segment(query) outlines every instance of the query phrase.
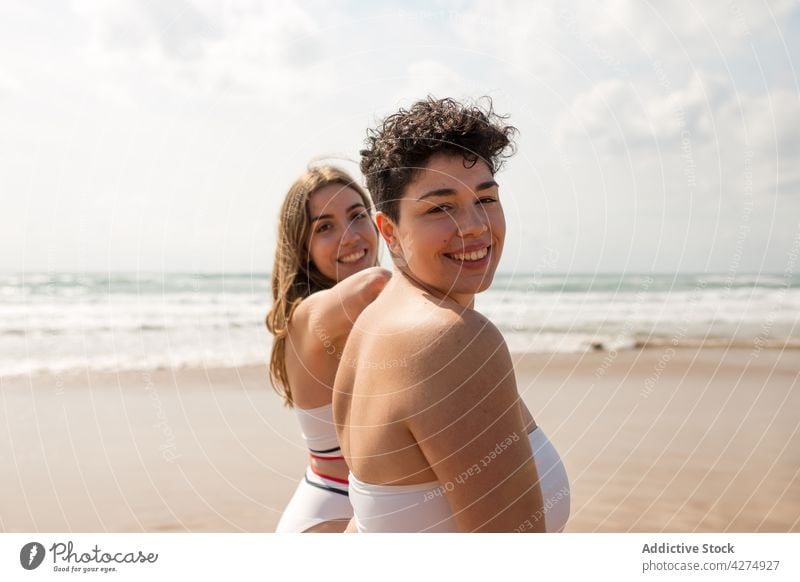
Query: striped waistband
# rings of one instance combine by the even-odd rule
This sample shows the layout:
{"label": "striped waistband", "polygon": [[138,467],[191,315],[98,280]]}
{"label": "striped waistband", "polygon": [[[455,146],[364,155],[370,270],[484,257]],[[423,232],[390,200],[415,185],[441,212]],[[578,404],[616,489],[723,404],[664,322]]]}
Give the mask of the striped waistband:
{"label": "striped waistband", "polygon": [[318,472],[313,467],[309,466],[306,471],[305,480],[309,485],[338,494],[348,496],[349,494],[349,483],[347,479],[342,479]]}
{"label": "striped waistband", "polygon": [[322,450],[309,449],[309,455],[313,458],[325,460],[343,460],[344,458],[341,454],[341,450],[339,446],[328,449]]}

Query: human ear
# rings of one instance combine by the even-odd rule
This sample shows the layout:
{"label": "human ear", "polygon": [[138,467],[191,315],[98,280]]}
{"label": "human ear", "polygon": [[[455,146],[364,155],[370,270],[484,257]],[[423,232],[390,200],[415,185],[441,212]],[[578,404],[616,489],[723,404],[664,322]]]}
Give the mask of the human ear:
{"label": "human ear", "polygon": [[391,253],[396,256],[400,254],[401,249],[396,230],[396,226],[390,217],[383,212],[379,211],[375,214],[375,220],[379,233],[386,243]]}

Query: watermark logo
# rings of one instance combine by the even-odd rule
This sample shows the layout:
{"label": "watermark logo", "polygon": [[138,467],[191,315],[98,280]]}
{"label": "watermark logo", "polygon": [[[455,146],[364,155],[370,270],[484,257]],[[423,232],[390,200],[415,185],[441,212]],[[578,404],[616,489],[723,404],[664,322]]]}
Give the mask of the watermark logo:
{"label": "watermark logo", "polygon": [[27,570],[32,570],[40,566],[44,559],[46,552],[44,546],[37,542],[29,542],[23,546],[20,552],[20,562],[23,568]]}
{"label": "watermark logo", "polygon": [[129,564],[153,564],[158,560],[159,554],[150,552],[121,551],[113,552],[104,551],[98,544],[87,550],[80,550],[75,547],[72,541],[54,543],[47,549],[39,542],[30,542],[24,545],[20,551],[20,565],[27,570],[34,570],[44,563],[45,558],[49,556],[52,560],[50,568],[57,573],[83,574],[92,573],[106,573],[117,572]]}

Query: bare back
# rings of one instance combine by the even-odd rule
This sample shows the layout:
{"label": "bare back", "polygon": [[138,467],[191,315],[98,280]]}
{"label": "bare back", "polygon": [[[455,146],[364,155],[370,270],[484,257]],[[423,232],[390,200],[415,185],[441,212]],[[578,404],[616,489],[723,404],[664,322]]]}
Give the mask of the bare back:
{"label": "bare back", "polygon": [[[450,407],[463,380],[458,360],[462,355],[450,353],[437,365],[432,378],[430,360],[441,353],[440,341],[456,329],[463,336],[477,336],[490,323],[479,314],[452,301],[432,297],[422,290],[411,289],[396,277],[377,300],[363,311],[351,333],[343,353],[334,388],[334,415],[342,448],[353,472],[362,480],[371,483],[391,485],[419,484],[437,480],[437,476],[419,443],[421,431],[434,438],[437,431],[418,430],[426,425],[436,427],[444,407]],[[521,415],[523,424],[529,431],[535,426],[529,412],[521,401],[516,402],[513,413]],[[479,417],[466,418],[457,426],[443,427],[470,434],[480,431],[481,427],[467,426]],[[430,389],[431,383],[444,388],[442,393],[434,395]],[[466,358],[472,348],[467,340],[462,351]]]}

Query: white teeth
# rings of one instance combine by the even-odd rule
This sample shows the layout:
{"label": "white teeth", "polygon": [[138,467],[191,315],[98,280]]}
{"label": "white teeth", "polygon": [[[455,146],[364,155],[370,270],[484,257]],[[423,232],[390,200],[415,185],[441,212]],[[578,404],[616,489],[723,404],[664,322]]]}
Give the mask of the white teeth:
{"label": "white teeth", "polygon": [[484,248],[479,250],[467,253],[455,253],[450,255],[455,259],[461,261],[474,261],[479,260],[485,257],[488,253],[488,248]]}
{"label": "white teeth", "polygon": [[346,263],[351,263],[356,261],[360,259],[367,254],[367,249],[362,249],[362,250],[349,254],[339,258],[339,262]]}

